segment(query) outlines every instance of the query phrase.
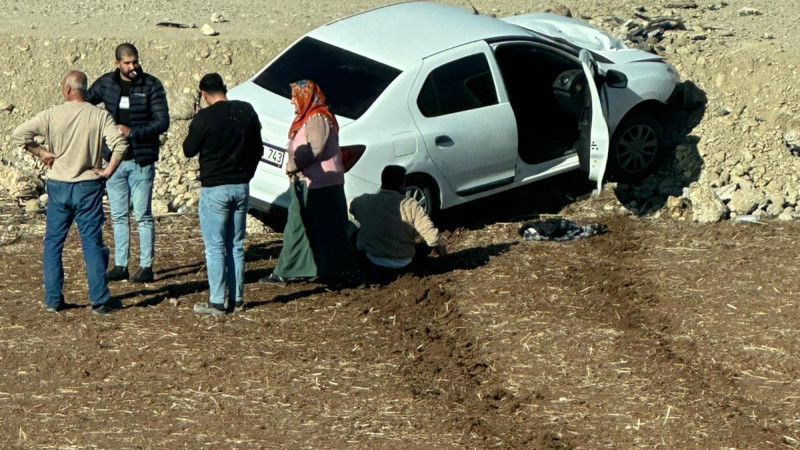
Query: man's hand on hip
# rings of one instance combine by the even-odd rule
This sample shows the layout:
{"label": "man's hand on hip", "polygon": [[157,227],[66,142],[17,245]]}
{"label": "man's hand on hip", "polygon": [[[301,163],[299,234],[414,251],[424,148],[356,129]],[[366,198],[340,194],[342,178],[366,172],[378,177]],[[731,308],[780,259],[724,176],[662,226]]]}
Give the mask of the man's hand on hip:
{"label": "man's hand on hip", "polygon": [[56,158],[55,154],[47,150],[42,146],[37,144],[35,145],[26,145],[25,149],[31,153],[36,156],[43,162],[46,167],[51,168]]}

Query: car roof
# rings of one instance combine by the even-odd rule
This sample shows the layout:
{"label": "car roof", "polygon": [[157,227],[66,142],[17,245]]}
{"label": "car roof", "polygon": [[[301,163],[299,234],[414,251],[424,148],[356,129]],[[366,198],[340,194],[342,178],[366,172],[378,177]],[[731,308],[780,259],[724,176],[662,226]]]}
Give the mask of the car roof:
{"label": "car roof", "polygon": [[477,15],[468,9],[437,3],[420,1],[394,4],[374,9],[335,21],[311,31],[308,36],[367,57],[402,70],[417,63],[423,58],[469,42],[507,36],[531,36],[531,32],[520,27],[486,15]]}

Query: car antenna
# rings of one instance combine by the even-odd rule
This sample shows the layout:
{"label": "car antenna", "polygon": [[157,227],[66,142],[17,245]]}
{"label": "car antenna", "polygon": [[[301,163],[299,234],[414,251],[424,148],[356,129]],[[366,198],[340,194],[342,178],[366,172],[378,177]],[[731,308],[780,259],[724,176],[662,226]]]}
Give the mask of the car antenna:
{"label": "car antenna", "polygon": [[473,13],[475,15],[480,15],[479,11],[477,9],[472,3],[470,0],[466,0],[468,4],[472,7]]}

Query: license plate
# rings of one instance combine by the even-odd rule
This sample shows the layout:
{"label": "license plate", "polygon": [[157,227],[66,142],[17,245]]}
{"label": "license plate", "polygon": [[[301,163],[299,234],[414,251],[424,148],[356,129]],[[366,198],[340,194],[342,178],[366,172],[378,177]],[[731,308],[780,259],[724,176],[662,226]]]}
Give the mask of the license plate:
{"label": "license plate", "polygon": [[264,161],[269,164],[279,168],[283,167],[283,163],[285,155],[285,150],[269,147],[265,147]]}

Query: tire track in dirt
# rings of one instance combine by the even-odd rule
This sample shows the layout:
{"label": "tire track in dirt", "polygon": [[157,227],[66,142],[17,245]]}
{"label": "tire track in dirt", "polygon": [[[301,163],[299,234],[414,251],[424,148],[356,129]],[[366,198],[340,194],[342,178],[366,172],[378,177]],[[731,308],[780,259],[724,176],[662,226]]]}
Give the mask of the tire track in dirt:
{"label": "tire track in dirt", "polygon": [[[549,437],[533,443],[535,437],[522,435],[515,429],[512,415],[520,406],[520,401],[504,388],[500,377],[492,371],[487,357],[476,344],[476,338],[453,296],[433,277],[421,279],[407,275],[391,285],[393,293],[381,309],[381,315],[375,319],[380,321],[385,332],[391,333],[396,346],[393,351],[401,362],[398,370],[407,382],[414,397],[436,408],[448,405],[446,421],[455,433],[463,433],[463,440],[470,445],[490,445],[505,448],[549,448],[552,442]],[[554,448],[565,448],[561,445]]]}
{"label": "tire track in dirt", "polygon": [[[600,321],[623,332],[625,337],[620,340],[622,354],[629,354],[635,359],[650,361],[660,370],[648,373],[658,391],[681,379],[681,388],[687,391],[682,394],[683,409],[687,414],[711,420],[722,420],[718,431],[711,431],[710,435],[722,440],[731,439],[739,445],[749,446],[774,441],[776,431],[757,424],[745,415],[769,417],[772,411],[756,401],[740,393],[735,381],[736,374],[702,351],[693,339],[679,338],[683,330],[681,311],[669,310],[679,305],[684,299],[674,296],[664,278],[663,270],[655,270],[652,264],[642,264],[643,259],[664,258],[660,267],[670,269],[681,262],[666,260],[667,255],[657,249],[657,244],[648,239],[647,233],[652,225],[630,220],[620,220],[612,225],[616,238],[600,238],[606,242],[591,247],[597,251],[590,259],[604,262],[590,271],[580,271],[578,277],[590,278],[584,285],[594,285],[598,279],[603,281],[595,293],[589,293],[593,306],[585,311],[592,316],[590,320]],[[731,430],[737,430],[735,436],[725,435]]]}

